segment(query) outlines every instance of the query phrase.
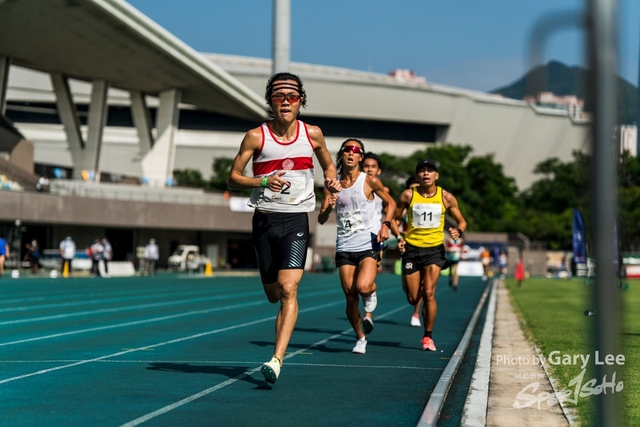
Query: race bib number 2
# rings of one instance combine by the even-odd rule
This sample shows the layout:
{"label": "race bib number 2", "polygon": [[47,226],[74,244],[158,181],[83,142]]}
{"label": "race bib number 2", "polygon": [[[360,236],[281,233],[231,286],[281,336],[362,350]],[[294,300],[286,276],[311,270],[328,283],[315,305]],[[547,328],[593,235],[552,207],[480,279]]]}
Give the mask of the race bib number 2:
{"label": "race bib number 2", "polygon": [[432,203],[428,204],[415,204],[413,207],[413,223],[414,227],[419,228],[431,229],[440,227],[440,223],[442,212],[442,206],[439,204]]}
{"label": "race bib number 2", "polygon": [[303,175],[294,174],[293,172],[288,172],[279,178],[289,183],[285,184],[279,192],[272,191],[268,188],[265,188],[264,192],[264,196],[274,202],[285,204],[298,204],[302,202],[306,186],[306,177]]}

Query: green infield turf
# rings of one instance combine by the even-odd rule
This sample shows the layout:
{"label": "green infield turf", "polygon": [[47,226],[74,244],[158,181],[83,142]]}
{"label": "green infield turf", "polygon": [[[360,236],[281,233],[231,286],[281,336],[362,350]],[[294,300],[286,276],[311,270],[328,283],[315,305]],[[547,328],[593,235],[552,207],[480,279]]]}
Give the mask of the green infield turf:
{"label": "green infield turf", "polygon": [[[596,316],[585,316],[585,311],[591,309],[590,293],[592,288],[581,279],[564,280],[533,278],[525,281],[522,287],[517,287],[515,280],[509,279],[505,282],[521,317],[524,332],[542,351],[552,374],[559,382],[557,390],[575,390],[575,382],[570,386],[570,382],[581,375],[584,366],[585,370],[582,384],[596,377],[593,352],[590,341]],[[640,425],[640,410],[636,405],[640,396],[640,357],[636,349],[640,346],[640,319],[637,314],[640,307],[640,281],[629,281],[629,289],[622,292],[623,310],[624,316],[622,341],[625,363],[620,373],[624,383],[621,399],[625,402],[625,418],[629,425]],[[569,402],[567,406],[575,406],[583,426],[594,425],[596,397],[590,396],[579,398],[576,406]],[[589,361],[585,363],[579,359],[568,364],[567,355],[590,355]]]}

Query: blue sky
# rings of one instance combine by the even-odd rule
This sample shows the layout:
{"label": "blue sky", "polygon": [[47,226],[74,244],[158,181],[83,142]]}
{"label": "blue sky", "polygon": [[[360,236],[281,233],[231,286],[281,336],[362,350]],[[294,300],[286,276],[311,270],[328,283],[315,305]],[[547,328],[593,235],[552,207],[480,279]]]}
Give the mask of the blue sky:
{"label": "blue sky", "polygon": [[[485,0],[481,1],[461,0],[315,0],[292,0],[291,60],[385,73],[397,68],[410,69],[434,83],[485,91],[511,83],[526,72],[526,55],[528,38],[534,23],[546,15],[567,10],[583,11],[587,0]],[[198,51],[268,58],[271,54],[273,0],[128,0],[132,5]],[[619,0],[619,74],[634,84],[638,82],[638,55],[640,40],[640,2],[636,0]],[[555,59],[570,65],[584,64],[583,34],[577,29],[555,33],[545,49],[545,59]]]}

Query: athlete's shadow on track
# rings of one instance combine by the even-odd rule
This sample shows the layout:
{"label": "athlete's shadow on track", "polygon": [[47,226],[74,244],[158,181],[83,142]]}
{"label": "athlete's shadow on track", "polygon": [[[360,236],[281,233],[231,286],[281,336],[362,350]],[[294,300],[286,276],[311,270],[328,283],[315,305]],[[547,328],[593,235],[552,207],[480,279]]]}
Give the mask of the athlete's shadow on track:
{"label": "athlete's shadow on track", "polygon": [[[316,351],[328,353],[351,353],[353,344],[355,343],[355,337],[347,336],[343,337],[337,338],[330,341],[329,344],[333,343],[337,345],[340,343],[346,344],[342,348],[330,347],[324,344],[312,347],[309,347],[309,344],[300,344],[290,343],[287,348],[306,349],[310,352]],[[368,344],[369,346],[392,347],[411,350],[417,350],[422,351],[418,345],[409,347],[403,346],[400,342],[384,341],[373,339],[369,339]],[[251,344],[263,347],[273,347],[273,342],[261,341],[251,341]]]}
{"label": "athlete's shadow on track", "polygon": [[[338,353],[342,352],[351,351],[346,349],[334,348],[328,347],[324,344],[312,347],[308,344],[301,344],[289,343],[288,348],[303,349],[309,349],[309,351],[315,351],[331,353]],[[273,342],[261,341],[251,341],[251,344],[256,345],[262,347],[273,347]],[[335,342],[339,341],[339,339],[335,339],[330,342]]]}
{"label": "athlete's shadow on track", "polygon": [[[216,366],[196,365],[160,362],[156,363],[152,363],[145,369],[158,371],[177,372],[203,374],[225,375],[231,379],[235,378],[256,367],[226,366]],[[264,381],[256,380],[251,375],[247,375],[237,380],[247,382],[256,385],[256,389],[270,390],[271,388]]]}

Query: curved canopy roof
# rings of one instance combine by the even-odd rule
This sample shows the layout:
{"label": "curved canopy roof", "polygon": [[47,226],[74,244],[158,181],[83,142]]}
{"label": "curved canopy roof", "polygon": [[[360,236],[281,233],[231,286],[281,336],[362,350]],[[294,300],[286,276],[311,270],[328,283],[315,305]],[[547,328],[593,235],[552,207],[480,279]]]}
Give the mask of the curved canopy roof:
{"label": "curved canopy roof", "polygon": [[238,80],[122,0],[0,0],[0,54],[10,56],[14,64],[51,73],[59,73],[82,80],[106,79],[115,87],[127,90],[139,90],[150,95],[172,88],[182,89],[182,101],[204,109],[252,120],[261,120],[267,117],[264,100]]}

